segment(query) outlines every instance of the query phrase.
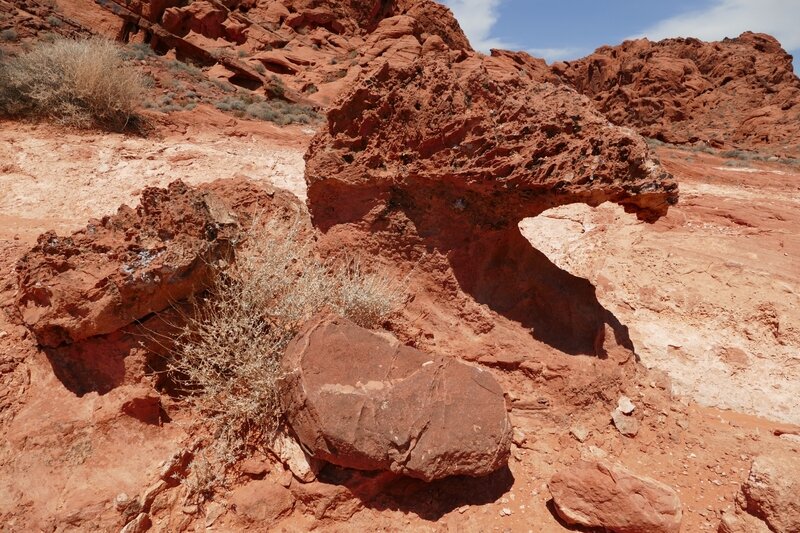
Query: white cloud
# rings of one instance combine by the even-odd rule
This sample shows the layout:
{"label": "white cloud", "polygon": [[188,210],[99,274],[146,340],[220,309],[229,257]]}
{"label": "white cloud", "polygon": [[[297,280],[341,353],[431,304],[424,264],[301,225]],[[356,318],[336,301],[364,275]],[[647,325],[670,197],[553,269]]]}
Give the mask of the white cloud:
{"label": "white cloud", "polygon": [[578,47],[567,47],[563,48],[530,48],[525,51],[534,56],[544,58],[549,63],[564,60],[572,60],[586,55],[591,51]]}
{"label": "white cloud", "polygon": [[[498,20],[498,11],[501,4],[504,0],[445,0],[445,4],[452,10],[455,16],[474,48],[487,54],[493,48],[513,50],[518,50],[524,48],[513,42],[503,40],[492,36],[492,31]],[[585,55],[586,50],[569,46],[568,48],[536,48],[524,50],[532,55],[543,58],[550,62],[566,59],[572,59]]]}
{"label": "white cloud", "polygon": [[488,53],[491,48],[501,48],[508,49],[515,48],[514,44],[492,37],[491,32],[498,19],[498,10],[502,0],[446,0],[445,3],[453,12],[461,27],[469,39],[472,46],[481,52]]}
{"label": "white cloud", "polygon": [[771,34],[778,39],[786,50],[797,50],[800,46],[800,0],[716,0],[711,6],[663,20],[631,38],[647,37],[653,41],[671,37],[696,37],[706,41],[719,40],[725,37],[735,37],[747,30]]}

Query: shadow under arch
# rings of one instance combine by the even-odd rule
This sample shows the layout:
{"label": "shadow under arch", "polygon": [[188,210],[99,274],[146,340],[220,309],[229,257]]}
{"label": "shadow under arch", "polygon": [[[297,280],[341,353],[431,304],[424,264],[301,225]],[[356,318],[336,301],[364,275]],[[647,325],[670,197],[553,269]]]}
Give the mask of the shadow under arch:
{"label": "shadow under arch", "polygon": [[545,254],[534,248],[522,234],[517,225],[498,230],[492,230],[473,235],[467,246],[452,249],[448,251],[449,262],[461,287],[479,303],[484,304],[499,314],[519,323],[530,330],[533,337],[563,352],[573,355],[590,355],[603,356],[607,325],[613,333],[615,344],[635,352],[627,327],[598,301],[595,288],[587,279],[575,276],[555,265]]}

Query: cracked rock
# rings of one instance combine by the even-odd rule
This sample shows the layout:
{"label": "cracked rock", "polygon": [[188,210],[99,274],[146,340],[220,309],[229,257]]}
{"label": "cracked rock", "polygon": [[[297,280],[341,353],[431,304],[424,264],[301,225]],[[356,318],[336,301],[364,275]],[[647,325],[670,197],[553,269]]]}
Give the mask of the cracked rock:
{"label": "cracked rock", "polygon": [[321,315],[309,321],[288,347],[284,363],[287,374],[283,394],[287,416],[292,429],[307,452],[315,457],[344,467],[366,470],[385,470],[429,481],[454,475],[483,476],[507,465],[513,429],[507,415],[502,389],[489,371],[449,358],[433,356],[401,344],[391,336],[362,328],[345,319],[330,315]]}

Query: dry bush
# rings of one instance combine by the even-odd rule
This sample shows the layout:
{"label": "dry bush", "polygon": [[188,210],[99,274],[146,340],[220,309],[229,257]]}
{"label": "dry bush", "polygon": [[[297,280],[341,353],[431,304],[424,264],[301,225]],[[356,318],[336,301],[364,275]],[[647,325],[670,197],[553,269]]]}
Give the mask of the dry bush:
{"label": "dry bush", "polygon": [[29,51],[7,61],[0,68],[0,112],[9,115],[52,119],[65,124],[80,127],[98,126],[121,130],[128,126],[140,102],[145,89],[140,75],[124,61],[120,47],[110,41],[101,39],[73,40],[59,38],[51,42],[39,43]]}
{"label": "dry bush", "polygon": [[256,220],[234,265],[219,273],[212,287],[202,299],[197,301],[180,334],[169,367],[174,379],[190,396],[215,427],[217,451],[229,465],[250,445],[268,444],[281,424],[282,414],[278,386],[282,376],[281,360],[287,345],[304,321],[326,307],[366,327],[375,327],[403,304],[404,286],[383,273],[369,274],[355,259],[325,262],[314,257],[312,240],[305,237],[300,222],[293,223],[289,231],[275,223],[261,224]]}

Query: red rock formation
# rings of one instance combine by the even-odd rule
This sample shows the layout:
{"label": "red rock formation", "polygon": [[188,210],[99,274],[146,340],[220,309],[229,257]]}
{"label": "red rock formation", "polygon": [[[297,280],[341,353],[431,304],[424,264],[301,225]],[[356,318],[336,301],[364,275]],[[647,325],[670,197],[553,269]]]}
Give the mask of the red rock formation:
{"label": "red rock formation", "polygon": [[[338,1],[286,0],[279,2],[256,2],[245,0],[182,2],[171,0],[100,0],[86,10],[68,9],[73,17],[89,25],[109,12],[119,17],[119,27],[108,36],[124,41],[135,40],[148,43],[161,54],[174,49],[178,58],[206,66],[218,63],[229,71],[227,78],[231,83],[253,90],[263,87],[273,96],[295,102],[308,101],[323,105],[330,103],[351,80],[357,77],[365,66],[378,57],[400,55],[414,56],[427,37],[436,36],[451,49],[471,50],[468,40],[447,8],[430,0],[420,1],[402,0]],[[282,90],[273,89],[274,75],[281,80]],[[399,18],[413,22],[400,24],[383,22]],[[69,8],[73,0],[61,0]]]}
{"label": "red rock formation", "polygon": [[37,246],[24,256],[17,267],[20,281],[18,304],[23,319],[36,335],[40,344],[52,347],[111,332],[204,288],[210,274],[210,266],[231,253],[238,226],[232,215],[216,197],[191,190],[180,182],[175,182],[167,189],[145,189],[139,208],[121,207],[116,215],[90,222],[85,229],[63,238],[51,231],[39,237]]}
{"label": "red rock formation", "polygon": [[[33,331],[41,345],[52,347],[114,332],[134,321],[161,310],[205,287],[214,264],[232,256],[239,236],[239,216],[257,209],[273,212],[292,209],[297,203],[293,196],[256,186],[242,179],[214,182],[199,189],[190,189],[180,181],[174,182],[166,189],[148,188],[143,192],[140,205],[135,209],[123,205],[115,215],[89,222],[85,229],[63,238],[50,231],[39,237],[38,244],[18,262],[19,289],[17,303],[23,321]],[[234,205],[239,215],[228,206]]]}
{"label": "red rock formation", "polygon": [[620,465],[602,461],[579,461],[569,469],[555,474],[548,485],[558,514],[569,524],[602,529],[615,533],[677,533],[681,530],[682,513],[680,501],[675,491],[666,485],[652,479],[638,476]]}
{"label": "red rock formation", "polygon": [[511,426],[507,416],[502,390],[489,371],[448,358],[435,357],[401,344],[395,339],[359,327],[348,320],[331,316],[322,316],[311,320],[289,345],[283,364],[287,374],[283,395],[288,422],[300,440],[314,457],[345,467],[366,470],[385,470],[429,481],[455,475],[484,476],[506,465],[511,441]]}
{"label": "red rock formation", "polygon": [[[646,221],[660,217],[677,198],[677,184],[653,160],[643,139],[630,130],[615,127],[593,110],[589,101],[569,88],[540,82],[511,58],[486,58],[459,50],[443,49],[441,41],[432,36],[423,44],[421,56],[411,63],[405,57],[386,61],[353,87],[328,114],[328,127],[316,136],[307,154],[308,203],[315,224],[324,231],[343,234],[357,228],[364,233],[351,244],[391,257],[391,261],[415,261],[435,250],[445,264],[429,269],[451,271],[428,288],[451,300],[462,290],[473,299],[460,312],[468,316],[476,302],[532,329],[536,337],[570,353],[602,353],[606,325],[615,322],[597,302],[591,285],[556,268],[520,235],[518,222],[559,204],[617,202]],[[624,332],[617,331],[618,344],[626,344]],[[478,327],[483,334],[492,326]]]}
{"label": "red rock formation", "polygon": [[[386,62],[350,90],[329,113],[329,126],[315,138],[306,157],[310,204],[316,223],[324,227],[356,217],[368,207],[365,202],[384,203],[392,191],[405,194],[409,202],[422,210],[430,202],[443,203],[439,216],[463,220],[472,217],[479,226],[506,227],[555,205],[578,202],[596,205],[605,201],[617,202],[644,219],[658,219],[677,198],[677,186],[652,158],[642,137],[613,125],[593,111],[589,102],[568,88],[538,82],[515,71],[496,69],[493,63],[462,51],[430,52],[408,67],[405,62]],[[345,188],[351,192],[351,203],[333,202],[332,194]]]}
{"label": "red rock formation", "polygon": [[800,460],[795,452],[776,451],[759,457],[754,460],[746,482],[742,486],[742,494],[744,498],[743,508],[749,513],[765,521],[771,530],[780,533],[788,533],[800,531],[800,500],[798,496],[800,489]]}
{"label": "red rock formation", "polygon": [[598,109],[616,124],[637,128],[643,135],[674,143],[706,142],[714,146],[762,147],[768,145],[775,149],[782,145],[796,145],[800,140],[800,81],[793,72],[792,59],[772,36],[747,32],[737,38],[714,42],[704,42],[697,39],[668,39],[653,43],[646,39],[627,41],[620,45],[602,47],[588,57],[575,61],[553,64],[552,71],[580,92],[590,97]]}

